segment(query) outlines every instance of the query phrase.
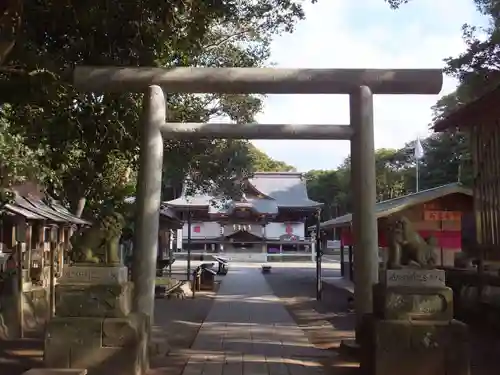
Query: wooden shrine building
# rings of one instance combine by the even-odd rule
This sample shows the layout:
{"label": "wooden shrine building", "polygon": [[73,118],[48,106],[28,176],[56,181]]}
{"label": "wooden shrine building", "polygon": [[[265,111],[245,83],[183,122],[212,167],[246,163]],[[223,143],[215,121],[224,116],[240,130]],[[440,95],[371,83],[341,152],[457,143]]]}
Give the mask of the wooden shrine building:
{"label": "wooden shrine building", "polygon": [[[438,264],[445,265],[453,265],[456,253],[461,251],[463,243],[471,233],[468,223],[471,219],[473,204],[472,191],[459,183],[453,183],[400,197],[376,203],[376,213],[378,225],[379,257],[380,261],[385,261],[387,256],[386,250],[387,246],[387,219],[393,215],[399,215],[406,216],[412,223],[414,227],[424,239],[434,235],[439,245],[435,250]],[[340,233],[342,274],[352,278],[352,232],[351,228],[352,214],[348,214],[320,223],[321,230],[327,234],[324,238],[333,238],[334,231]],[[346,246],[349,250],[347,259],[343,259]]]}
{"label": "wooden shrine building", "polygon": [[182,218],[184,222],[183,231],[178,233],[181,240],[176,258],[186,254],[186,250],[200,254],[222,254],[232,260],[245,261],[311,260],[313,256],[313,240],[306,237],[305,219],[315,214],[322,204],[309,199],[304,174],[295,172],[257,172],[244,182],[242,196],[234,199],[222,199],[217,191],[206,193],[202,192],[188,195],[185,187],[179,198],[164,203]]}
{"label": "wooden shrine building", "polygon": [[[0,218],[0,340],[17,337],[23,332],[30,331],[40,333],[43,329],[45,321],[49,318],[51,309],[50,296],[51,278],[55,283],[61,274],[63,265],[68,262],[69,239],[75,229],[82,226],[88,226],[92,223],[75,216],[60,204],[44,194],[35,184],[28,183],[14,188],[15,196],[13,202],[3,206]],[[16,268],[16,273],[21,279],[12,280],[12,267]],[[12,282],[18,283],[18,287],[12,288]],[[14,296],[14,291],[20,289]],[[17,303],[18,298],[23,302]]]}
{"label": "wooden shrine building", "polygon": [[434,128],[435,132],[452,131],[464,131],[470,135],[470,147],[473,165],[473,181],[474,203],[475,223],[477,235],[475,245],[470,247],[469,251],[471,256],[479,258],[481,265],[491,262],[491,264],[500,262],[500,105],[500,86],[485,94],[474,101],[462,106],[439,121],[435,123]]}

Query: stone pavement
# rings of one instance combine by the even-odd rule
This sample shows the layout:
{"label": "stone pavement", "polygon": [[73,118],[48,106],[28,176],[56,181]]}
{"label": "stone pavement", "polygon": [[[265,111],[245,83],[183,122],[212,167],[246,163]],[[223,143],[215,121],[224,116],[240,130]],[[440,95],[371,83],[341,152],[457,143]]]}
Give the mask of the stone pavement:
{"label": "stone pavement", "polygon": [[192,347],[191,356],[182,375],[323,375],[323,369],[318,361],[325,358],[325,352],[312,346],[302,331],[296,324],[283,305],[273,293],[259,269],[232,267],[223,280],[212,308],[201,328]]}

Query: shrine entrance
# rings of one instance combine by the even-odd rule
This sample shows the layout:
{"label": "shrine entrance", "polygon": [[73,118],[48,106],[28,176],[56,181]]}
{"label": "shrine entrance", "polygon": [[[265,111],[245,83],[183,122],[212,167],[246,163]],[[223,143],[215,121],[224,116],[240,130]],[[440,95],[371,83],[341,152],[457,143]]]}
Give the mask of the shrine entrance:
{"label": "shrine entrance", "polygon": [[[73,72],[73,84],[79,90],[89,92],[144,92],[142,140],[140,154],[140,169],[138,178],[136,239],[133,268],[134,295],[133,306],[135,311],[145,313],[153,319],[154,295],[163,153],[163,139],[221,138],[226,139],[256,139],[351,140],[351,176],[353,196],[353,233],[355,280],[355,306],[358,325],[365,314],[372,312],[372,286],[378,282],[378,241],[375,208],[376,201],[373,102],[373,94],[438,94],[442,87],[442,71],[438,69],[285,69],[263,68],[133,68],[111,67],[76,67]],[[350,101],[350,124],[330,125],[306,124],[237,124],[215,123],[170,123],[166,121],[167,107],[165,97],[169,93],[277,94],[348,94]],[[321,269],[321,251],[317,252],[318,273]]]}

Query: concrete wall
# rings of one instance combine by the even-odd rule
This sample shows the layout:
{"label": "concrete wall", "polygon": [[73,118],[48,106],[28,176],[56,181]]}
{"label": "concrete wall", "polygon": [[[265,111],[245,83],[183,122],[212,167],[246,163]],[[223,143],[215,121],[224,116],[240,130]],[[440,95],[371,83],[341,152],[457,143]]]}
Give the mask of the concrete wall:
{"label": "concrete wall", "polygon": [[[216,222],[191,222],[191,238],[194,239],[212,238],[216,238],[220,236],[220,224]],[[187,240],[188,234],[188,225],[186,222],[183,227],[182,234],[183,238]]]}
{"label": "concrete wall", "polygon": [[[305,224],[300,222],[292,223],[287,223],[273,222],[267,224],[265,230],[266,238],[273,239],[279,239],[282,235],[286,235],[287,231],[301,239],[304,239],[305,235]],[[221,227],[219,223],[215,222],[192,222],[191,227],[191,238],[193,239],[216,238],[220,236],[221,232]],[[262,234],[262,226],[257,224],[247,224],[250,226],[248,232],[256,235],[260,237]],[[235,228],[230,224],[225,226],[224,230],[224,234],[227,235],[235,232]],[[187,239],[188,235],[188,226],[185,222],[182,232],[183,239]]]}

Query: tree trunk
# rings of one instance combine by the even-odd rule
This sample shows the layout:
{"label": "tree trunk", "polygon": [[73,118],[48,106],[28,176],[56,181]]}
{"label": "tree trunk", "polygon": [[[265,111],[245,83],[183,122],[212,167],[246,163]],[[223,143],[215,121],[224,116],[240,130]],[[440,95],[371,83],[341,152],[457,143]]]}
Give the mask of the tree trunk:
{"label": "tree trunk", "polygon": [[75,216],[79,217],[79,219],[82,215],[83,211],[85,207],[86,202],[86,198],[85,197],[81,197],[78,201],[77,206],[75,212]]}
{"label": "tree trunk", "polygon": [[0,29],[2,33],[0,40],[0,65],[6,61],[8,55],[13,48],[21,25],[21,18],[23,10],[23,0],[12,0],[4,2],[0,5]]}

